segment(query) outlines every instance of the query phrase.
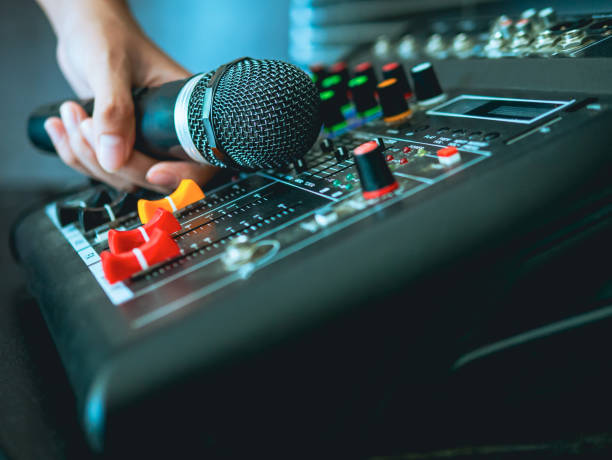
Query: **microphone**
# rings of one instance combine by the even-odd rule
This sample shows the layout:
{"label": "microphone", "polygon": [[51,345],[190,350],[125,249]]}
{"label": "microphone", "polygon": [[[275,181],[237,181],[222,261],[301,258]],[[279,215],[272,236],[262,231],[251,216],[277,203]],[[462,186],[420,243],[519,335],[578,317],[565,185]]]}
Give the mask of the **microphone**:
{"label": "microphone", "polygon": [[[243,170],[268,169],[281,167],[303,156],[314,144],[320,132],[319,96],[315,85],[306,73],[294,65],[282,61],[241,58],[223,65],[213,72],[197,74],[185,80],[169,82],[158,87],[142,88],[133,91],[136,122],[135,148],[157,159],[176,158]],[[44,151],[56,152],[44,128],[44,121],[51,116],[59,116],[60,102],[40,107],[31,114],[27,122],[28,136],[33,144]],[[80,101],[89,116],[93,113],[94,100]]]}

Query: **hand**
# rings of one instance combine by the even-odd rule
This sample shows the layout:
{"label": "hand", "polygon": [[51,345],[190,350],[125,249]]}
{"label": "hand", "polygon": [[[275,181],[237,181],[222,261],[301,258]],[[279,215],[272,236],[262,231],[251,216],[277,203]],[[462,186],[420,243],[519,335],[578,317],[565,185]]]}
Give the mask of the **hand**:
{"label": "hand", "polygon": [[39,0],[52,22],[58,37],[57,55],[60,68],[79,97],[95,97],[93,118],[88,117],[83,108],[74,102],[65,102],[60,109],[61,118],[53,117],[47,120],[45,127],[61,159],[72,168],[121,189],[129,190],[139,186],[165,192],[171,191],[184,178],[191,178],[202,185],[216,173],[216,168],[191,162],[166,161],[158,162],[133,149],[135,130],[134,108],[131,93],[132,87],[155,86],[168,81],[186,78],[190,74],[166,55],[147,38],[131,15],[124,1],[116,0],[81,0],[67,3],[60,0]]}

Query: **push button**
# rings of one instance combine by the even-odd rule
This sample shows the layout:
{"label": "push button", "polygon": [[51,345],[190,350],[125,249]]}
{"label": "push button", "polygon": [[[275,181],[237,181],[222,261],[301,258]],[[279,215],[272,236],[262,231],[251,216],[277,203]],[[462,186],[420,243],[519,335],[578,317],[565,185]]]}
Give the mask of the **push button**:
{"label": "push button", "polygon": [[460,161],[461,159],[460,154],[458,150],[455,146],[449,146],[438,150],[437,153],[438,159],[441,164],[445,166],[450,166]]}
{"label": "push button", "polygon": [[181,252],[179,247],[170,235],[159,229],[154,229],[150,239],[145,243],[129,251],[116,254],[114,254],[109,251],[104,251],[100,254],[104,274],[108,282],[112,284],[126,279],[139,272],[147,269],[151,266],[172,258],[177,257]]}
{"label": "push button", "polygon": [[154,230],[159,229],[168,234],[175,233],[181,229],[181,225],[171,212],[158,208],[153,216],[147,224],[131,230],[121,231],[111,229],[108,233],[108,242],[110,251],[114,254],[118,254],[124,252],[129,251],[149,241]]}
{"label": "push button", "polygon": [[183,179],[177,189],[170,195],[155,201],[151,201],[142,199],[138,201],[138,214],[142,223],[145,224],[152,218],[158,208],[160,208],[172,213],[177,211],[199,200],[204,199],[205,195],[197,184],[192,179]]}

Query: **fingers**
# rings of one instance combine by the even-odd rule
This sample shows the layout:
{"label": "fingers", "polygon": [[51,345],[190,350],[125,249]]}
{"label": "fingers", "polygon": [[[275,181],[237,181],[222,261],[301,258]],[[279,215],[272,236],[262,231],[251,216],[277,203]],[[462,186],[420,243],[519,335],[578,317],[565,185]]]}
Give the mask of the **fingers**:
{"label": "fingers", "polygon": [[51,117],[44,122],[44,127],[54,146],[56,151],[63,162],[70,167],[84,174],[90,175],[89,173],[83,166],[70,146],[68,134],[61,119],[57,117]]}
{"label": "fingers", "polygon": [[115,67],[109,68],[105,71],[96,72],[92,78],[91,85],[94,92],[95,100],[93,118],[94,144],[99,164],[108,172],[116,172],[126,163],[132,151],[134,140],[135,125],[134,108],[131,91],[131,79],[126,62],[118,62]]}
{"label": "fingers", "polygon": [[179,184],[182,179],[191,179],[200,185],[203,185],[211,179],[218,170],[218,168],[207,165],[199,164],[192,162],[166,161],[164,162],[159,162],[149,169],[146,174],[146,178],[149,183],[155,185],[162,187],[168,191],[174,190]]}

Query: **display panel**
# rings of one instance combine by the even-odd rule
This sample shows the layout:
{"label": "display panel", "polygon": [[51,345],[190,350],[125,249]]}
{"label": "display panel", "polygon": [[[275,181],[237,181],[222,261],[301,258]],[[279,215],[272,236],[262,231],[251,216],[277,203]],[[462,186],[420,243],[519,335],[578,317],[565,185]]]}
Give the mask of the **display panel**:
{"label": "display panel", "polygon": [[483,119],[515,123],[530,124],[564,108],[573,103],[575,100],[557,101],[535,100],[490,97],[485,96],[461,95],[427,112],[428,115]]}

